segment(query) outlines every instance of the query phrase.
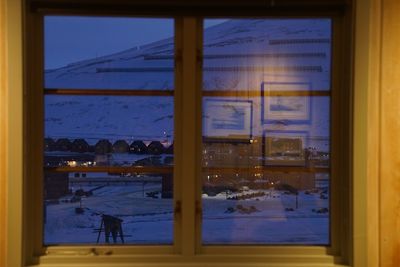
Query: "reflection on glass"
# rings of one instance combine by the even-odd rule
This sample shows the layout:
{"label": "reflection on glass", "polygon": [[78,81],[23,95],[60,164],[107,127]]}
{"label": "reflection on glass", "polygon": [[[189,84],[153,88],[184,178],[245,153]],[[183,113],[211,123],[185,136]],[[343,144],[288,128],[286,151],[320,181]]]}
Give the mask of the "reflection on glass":
{"label": "reflection on glass", "polygon": [[202,201],[203,205],[202,234],[202,244],[278,244],[301,245],[329,245],[330,110],[330,69],[331,21],[327,19],[236,19],[227,21],[204,30],[203,101],[203,146]]}
{"label": "reflection on glass", "polygon": [[[259,90],[262,82],[283,82],[310,83],[310,90],[330,90],[331,62],[331,19],[232,19],[204,30],[203,85],[203,90]],[[211,23],[214,19],[206,19],[205,24]]]}
{"label": "reflection on glass", "polygon": [[83,172],[53,173],[45,173],[44,231],[44,245],[63,244],[155,244],[171,244],[173,239],[173,220],[172,209],[173,205],[171,195],[172,179],[169,175],[161,174],[144,175],[112,173],[87,173]]}
{"label": "reflection on glass", "polygon": [[62,88],[67,89],[144,89],[171,90],[174,86],[174,19],[138,18],[83,17],[73,16],[46,16],[44,21],[45,47],[45,88],[52,89]]}

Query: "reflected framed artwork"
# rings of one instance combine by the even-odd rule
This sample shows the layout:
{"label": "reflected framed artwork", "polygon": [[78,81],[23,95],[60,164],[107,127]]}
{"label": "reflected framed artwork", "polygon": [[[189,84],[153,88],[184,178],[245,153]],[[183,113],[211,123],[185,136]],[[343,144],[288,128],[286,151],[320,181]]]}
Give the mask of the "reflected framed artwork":
{"label": "reflected framed artwork", "polygon": [[302,95],[302,92],[310,90],[310,83],[286,82],[264,82],[261,84],[262,106],[262,120],[264,124],[280,122],[287,124],[305,124],[310,122],[311,114],[311,97]]}
{"label": "reflected framed artwork", "polygon": [[305,157],[304,148],[307,147],[308,133],[307,131],[283,131],[267,130],[263,132],[263,153],[264,165],[269,166],[305,166]]}
{"label": "reflected framed artwork", "polygon": [[214,99],[205,99],[203,103],[204,104],[203,113],[203,140],[207,142],[235,142],[250,143],[252,136],[252,123],[253,103],[249,100],[240,100]]}

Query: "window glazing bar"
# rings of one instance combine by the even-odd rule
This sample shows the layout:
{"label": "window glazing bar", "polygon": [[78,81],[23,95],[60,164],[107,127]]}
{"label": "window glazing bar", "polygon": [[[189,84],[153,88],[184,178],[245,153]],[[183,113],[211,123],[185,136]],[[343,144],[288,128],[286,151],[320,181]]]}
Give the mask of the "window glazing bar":
{"label": "window glazing bar", "polygon": [[44,91],[44,94],[49,95],[93,95],[128,96],[174,96],[174,90],[160,90],[152,89],[148,90],[136,89],[106,89],[66,89],[62,88],[58,89],[50,89],[46,88]]}

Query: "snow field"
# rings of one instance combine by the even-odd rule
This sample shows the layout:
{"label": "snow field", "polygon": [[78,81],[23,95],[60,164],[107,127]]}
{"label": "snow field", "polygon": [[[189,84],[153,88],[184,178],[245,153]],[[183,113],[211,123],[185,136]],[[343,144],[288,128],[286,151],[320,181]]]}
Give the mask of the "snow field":
{"label": "snow field", "polygon": [[[295,210],[295,195],[289,195],[273,190],[263,190],[265,196],[244,200],[226,200],[226,193],[221,193],[214,197],[203,196],[203,209],[202,232],[203,243],[208,244],[329,244],[329,213],[319,214],[311,210],[328,207],[328,200],[319,198],[319,194],[306,195],[301,191],[298,197],[299,208]],[[47,206],[47,218],[45,226],[45,244],[92,244],[96,243],[98,233],[96,229],[100,228],[101,214],[106,214],[118,217],[123,220],[122,226],[126,244],[173,244],[173,199],[156,198],[143,197],[143,183],[131,183],[126,185],[109,185],[94,191],[93,196],[82,198],[82,206],[85,210],[84,214],[75,214],[75,208],[80,206],[80,202],[55,204]],[[154,191],[161,190],[161,183],[146,183],[144,193]],[[81,189],[88,190],[95,187],[82,185]],[[100,243],[104,243],[104,233],[101,233]],[[295,211],[286,211],[285,208],[293,208]],[[235,212],[227,212],[230,208],[234,208]],[[248,193],[260,191],[249,190]],[[255,209],[250,212],[252,205]]]}

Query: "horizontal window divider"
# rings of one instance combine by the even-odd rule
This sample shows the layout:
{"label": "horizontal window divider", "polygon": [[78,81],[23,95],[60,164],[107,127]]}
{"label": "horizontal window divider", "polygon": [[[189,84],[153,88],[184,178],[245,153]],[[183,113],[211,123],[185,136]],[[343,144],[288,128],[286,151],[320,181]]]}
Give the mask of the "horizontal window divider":
{"label": "horizontal window divider", "polygon": [[278,172],[283,173],[329,173],[331,168],[313,167],[289,166],[255,166],[253,167],[203,167],[203,173],[231,174],[240,173],[258,173],[262,172],[267,173],[274,173]]}
{"label": "horizontal window divider", "polygon": [[331,96],[331,92],[326,90],[315,90],[311,91],[307,90],[300,90],[298,91],[294,90],[286,91],[288,90],[270,91],[266,91],[262,92],[261,90],[203,90],[202,95],[205,97],[226,97],[230,96],[235,97],[249,97],[272,96]]}
{"label": "horizontal window divider", "polygon": [[[203,173],[229,174],[242,173],[257,173],[261,172],[268,173],[274,173],[278,172],[283,173],[330,173],[330,167],[313,167],[291,166],[255,166],[253,167],[203,167]],[[47,172],[103,172],[118,173],[157,174],[172,174],[173,170],[173,166],[132,166],[128,167],[116,166],[76,167],[63,166],[59,167],[46,167],[43,169]]]}
{"label": "horizontal window divider", "polygon": [[46,167],[43,169],[47,172],[98,172],[121,173],[126,173],[149,174],[173,174],[173,166],[131,166],[127,167],[117,166],[105,166],[83,167],[76,167],[62,166],[60,167]]}
{"label": "horizontal window divider", "polygon": [[313,16],[317,17],[324,16],[342,15],[345,11],[345,7],[349,4],[344,0],[327,0],[323,1],[313,0],[304,1],[280,0],[269,2],[264,0],[238,1],[229,1],[225,0],[211,1],[198,0],[194,1],[176,0],[168,3],[162,0],[154,0],[143,2],[139,1],[119,0],[110,2],[105,0],[97,1],[86,0],[82,1],[59,0],[61,1],[47,0],[30,0],[30,7],[33,12],[64,14],[104,14],[108,15],[112,14],[131,15],[162,16],[181,15],[224,16],[249,16],[256,17],[293,15],[291,16]]}
{"label": "horizontal window divider", "polygon": [[148,89],[150,90],[144,89],[79,89],[51,88],[44,88],[44,95],[75,95],[94,96],[98,95],[121,96],[174,96],[174,90],[166,90]]}
{"label": "horizontal window divider", "polygon": [[[303,73],[305,72],[320,73],[324,72],[322,66],[316,65],[300,65],[278,66],[267,66],[260,65],[256,66],[232,66],[218,67],[206,66],[202,68],[202,72],[231,72],[235,73],[244,72],[264,72],[268,71],[281,72],[285,72]],[[113,67],[108,67],[106,68],[96,68],[96,73],[167,73],[176,71],[174,67],[121,67],[117,68]]]}
{"label": "horizontal window divider", "polygon": [[[129,96],[174,96],[174,90],[155,90],[135,89],[133,90],[125,89],[67,89],[45,89],[44,91],[45,95],[94,95]],[[327,90],[315,90],[311,91],[307,90],[300,90],[298,91],[294,90],[286,91],[288,90],[266,91],[262,92],[261,90],[220,90],[203,90],[202,94],[203,96],[216,97],[230,96],[241,97],[249,97],[272,96],[331,96],[331,92]]]}

